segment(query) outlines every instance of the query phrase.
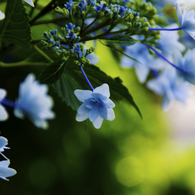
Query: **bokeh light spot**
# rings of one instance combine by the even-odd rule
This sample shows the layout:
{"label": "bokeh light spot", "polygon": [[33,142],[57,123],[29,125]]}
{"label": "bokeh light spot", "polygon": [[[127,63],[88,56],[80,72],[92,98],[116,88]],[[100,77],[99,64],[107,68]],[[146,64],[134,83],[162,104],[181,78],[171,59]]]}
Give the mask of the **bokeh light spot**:
{"label": "bokeh light spot", "polygon": [[133,157],[129,157],[122,160],[117,164],[116,169],[116,175],[119,182],[125,186],[130,187],[134,186],[142,182],[144,178],[145,174],[144,170],[143,165],[139,160]]}

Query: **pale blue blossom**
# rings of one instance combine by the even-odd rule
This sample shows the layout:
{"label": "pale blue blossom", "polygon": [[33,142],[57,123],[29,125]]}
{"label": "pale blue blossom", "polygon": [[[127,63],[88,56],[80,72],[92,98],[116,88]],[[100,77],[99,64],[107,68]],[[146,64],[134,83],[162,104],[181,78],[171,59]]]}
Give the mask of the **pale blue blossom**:
{"label": "pale blue blossom", "polygon": [[189,82],[195,85],[195,49],[191,50],[190,49],[185,53],[184,57],[180,52],[175,52],[174,55],[175,61],[175,65],[181,69],[182,70],[177,70],[178,77]]}
{"label": "pale blue blossom", "polygon": [[10,181],[5,177],[10,177],[15,175],[17,172],[13,169],[8,167],[10,163],[10,161],[8,160],[2,160],[4,161],[0,161],[0,178],[5,180],[8,181]]}
{"label": "pale blue blossom", "polygon": [[185,7],[183,13],[182,12],[179,4],[177,1],[176,7],[177,11],[177,15],[181,28],[185,31],[194,39],[195,39],[195,25],[194,10],[190,10]]}
{"label": "pale blue blossom", "polygon": [[5,146],[8,144],[8,140],[4,137],[2,136],[0,136],[0,153],[4,151],[4,149],[9,149],[9,147]]}
{"label": "pale blue blossom", "polygon": [[5,90],[1,88],[0,89],[0,121],[3,121],[8,119],[8,114],[5,108],[4,107],[3,105],[2,107],[2,103],[5,98],[6,94],[6,90]]}
{"label": "pale blue blossom", "polygon": [[156,93],[163,96],[163,100],[162,104],[163,110],[167,111],[170,105],[171,101],[176,100],[180,102],[185,103],[185,100],[189,97],[190,93],[190,88],[189,83],[185,82],[179,82],[177,79],[176,73],[176,69],[171,66],[165,69],[164,69],[162,73],[154,79],[151,80],[147,82],[147,87],[154,91]]}
{"label": "pale blue blossom", "polygon": [[74,93],[77,98],[80,101],[84,103],[79,107],[77,111],[76,120],[80,122],[85,120],[88,118],[93,123],[94,127],[98,129],[101,127],[103,120],[104,119],[112,121],[115,117],[113,109],[111,109],[115,107],[115,104],[109,99],[110,95],[109,88],[108,84],[103,84],[92,91],[88,90],[75,90]]}
{"label": "pale blue blossom", "polygon": [[27,117],[28,117],[35,126],[39,128],[47,128],[48,124],[47,124],[46,120],[54,118],[54,114],[51,108],[53,104],[53,101],[51,97],[47,95],[47,91],[48,91],[47,85],[43,84],[39,84],[35,79],[34,75],[33,74],[29,74],[26,78],[23,83],[20,84],[19,89],[19,95],[18,99],[16,103],[16,108],[14,109],[14,113],[16,117],[23,119],[25,115]]}
{"label": "pale blue blossom", "polygon": [[[178,41],[179,39],[178,31],[171,31],[167,33],[166,31],[161,31],[161,35],[160,33],[161,38],[158,40],[159,46],[156,48],[159,48],[164,56],[169,59],[173,54],[176,50],[183,52],[185,50],[185,46]],[[178,28],[178,25],[176,24],[172,24],[166,27],[167,29],[171,29]]]}
{"label": "pale blue blossom", "polygon": [[126,54],[134,58],[140,62],[137,62],[123,55],[123,56],[120,63],[122,67],[128,68],[135,67],[138,78],[142,83],[145,82],[146,79],[150,71],[150,69],[154,69],[157,70],[161,68],[158,63],[154,63],[153,59],[150,54],[146,46],[140,43],[136,43],[135,45],[129,46],[125,48],[125,54]]}

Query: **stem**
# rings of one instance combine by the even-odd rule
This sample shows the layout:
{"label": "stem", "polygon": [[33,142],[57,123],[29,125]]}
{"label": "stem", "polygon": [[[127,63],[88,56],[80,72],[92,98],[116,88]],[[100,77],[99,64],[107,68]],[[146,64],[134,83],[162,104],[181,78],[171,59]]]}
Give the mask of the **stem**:
{"label": "stem", "polygon": [[96,17],[93,21],[93,22],[88,25],[80,34],[80,37],[82,35],[84,31],[85,31],[95,23],[98,18]]}
{"label": "stem", "polygon": [[7,99],[3,99],[1,102],[1,103],[10,107],[16,108],[14,107],[16,107],[16,103],[12,101]]}
{"label": "stem", "polygon": [[44,52],[40,49],[39,48],[38,46],[34,45],[34,48],[43,56],[49,61],[52,63],[53,63],[53,60]]}
{"label": "stem", "polygon": [[108,25],[110,25],[111,21],[109,20],[111,19],[104,21],[106,22],[101,23],[93,28],[87,31],[86,34],[92,33],[93,32],[104,27]]}
{"label": "stem", "polygon": [[19,62],[11,63],[6,63],[0,62],[0,67],[5,67],[6,68],[10,67],[23,66],[45,66],[49,64],[47,63],[34,62],[30,62],[23,61]]}
{"label": "stem", "polygon": [[148,47],[152,50],[163,59],[171,65],[177,69],[184,72],[184,70],[183,69],[178,67],[172,63],[167,59],[160,53],[154,48],[149,45],[145,44],[143,45],[146,45]]}
{"label": "stem", "polygon": [[159,28],[148,28],[148,30],[159,31],[171,31],[182,30],[184,28],[180,27],[178,28],[173,29],[169,29],[163,28],[165,29]]}
{"label": "stem", "polygon": [[0,153],[5,159],[10,160],[2,153]]}
{"label": "stem", "polygon": [[69,19],[67,18],[62,17],[64,18],[60,18],[49,20],[44,20],[35,22],[30,26],[41,25],[42,24],[55,23],[67,20]]}
{"label": "stem", "polygon": [[56,0],[53,0],[45,6],[33,19],[29,21],[30,26],[31,25],[38,19],[44,15],[49,11],[50,11],[50,9],[53,4],[53,2],[54,4]]}
{"label": "stem", "polygon": [[94,90],[94,89],[89,80],[82,67],[81,65],[80,69],[84,77],[92,91]]}
{"label": "stem", "polygon": [[32,7],[29,13],[29,14],[30,19],[33,14],[35,8],[38,1],[39,0],[35,0],[34,5],[34,7]]}

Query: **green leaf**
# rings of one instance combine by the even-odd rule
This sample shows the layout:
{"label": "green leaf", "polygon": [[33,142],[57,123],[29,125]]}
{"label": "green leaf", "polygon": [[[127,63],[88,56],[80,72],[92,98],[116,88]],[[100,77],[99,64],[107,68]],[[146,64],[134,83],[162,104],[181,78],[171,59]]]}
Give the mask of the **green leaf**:
{"label": "green leaf", "polygon": [[[65,69],[59,80],[54,84],[54,88],[62,99],[64,101],[69,105],[75,110],[78,109],[79,105],[81,104],[78,100],[74,94],[74,90],[79,89],[89,89],[89,87],[80,70],[73,62],[73,59],[68,60],[68,61]],[[103,83],[107,83],[109,85],[111,94],[111,99],[117,101],[121,100],[125,100],[129,102],[136,110],[139,114],[142,117],[141,113],[128,90],[122,83],[122,82],[118,77],[114,79],[106,74],[97,67],[93,65],[86,65],[84,68],[85,72],[93,86],[95,88],[103,84]]]}
{"label": "green leaf", "polygon": [[5,13],[5,17],[4,21],[3,28],[0,35],[0,40],[9,42],[15,44],[17,44],[23,47],[28,48],[30,47],[30,42],[31,38],[30,31],[30,27],[28,23],[28,17],[25,11],[25,9],[22,0],[7,0],[7,4]]}
{"label": "green leaf", "polygon": [[119,35],[115,35],[105,41],[109,42],[107,43],[112,43],[116,44],[120,46],[129,46],[135,44],[136,42],[140,42],[139,41],[132,38],[128,35],[122,34],[117,34]]}
{"label": "green leaf", "polygon": [[121,52],[121,48],[119,49],[116,47],[110,44],[105,44],[100,41],[99,42],[105,46],[109,47],[114,50],[120,53],[133,60],[141,64],[143,64],[134,58],[126,54],[122,51]]}
{"label": "green leaf", "polygon": [[54,83],[59,79],[63,72],[65,67],[65,63],[63,63],[60,61],[56,61],[52,63],[45,68],[41,74],[39,78],[39,79],[41,83],[52,84]]}

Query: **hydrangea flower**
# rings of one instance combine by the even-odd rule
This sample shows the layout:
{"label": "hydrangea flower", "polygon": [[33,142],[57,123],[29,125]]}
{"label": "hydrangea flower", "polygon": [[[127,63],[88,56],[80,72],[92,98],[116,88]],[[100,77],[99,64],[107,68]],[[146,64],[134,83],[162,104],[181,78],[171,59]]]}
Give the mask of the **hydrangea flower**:
{"label": "hydrangea flower", "polygon": [[190,92],[189,89],[189,83],[185,82],[186,83],[181,83],[177,81],[176,72],[175,68],[169,66],[168,68],[164,69],[162,73],[154,79],[151,80],[147,82],[147,87],[152,90],[156,93],[163,96],[163,100],[162,105],[164,111],[168,110],[170,103],[172,100],[176,100],[180,102],[185,103],[185,101],[189,96]]}
{"label": "hydrangea flower", "polygon": [[175,61],[175,65],[181,69],[182,70],[177,70],[178,77],[189,82],[195,85],[195,53],[195,49],[191,50],[189,49],[185,54],[183,58],[182,55],[180,52],[175,52],[174,55]]}
{"label": "hydrangea flower", "polygon": [[47,91],[48,89],[46,85],[44,84],[40,84],[36,81],[34,76],[33,74],[29,74],[26,78],[23,83],[20,84],[19,89],[19,95],[18,99],[16,103],[16,108],[14,109],[14,113],[16,117],[23,119],[24,117],[25,116],[29,118],[36,127],[41,128],[47,128],[48,124],[47,124],[46,120],[54,118],[54,114],[51,109],[53,102],[51,97],[47,95]]}
{"label": "hydrangea flower", "polygon": [[[185,46],[178,41],[179,40],[179,36],[177,31],[170,31],[167,35],[167,32],[165,31],[161,31],[161,35],[160,33],[161,39],[158,40],[159,46],[156,48],[159,48],[164,56],[167,58],[172,57],[172,54],[177,50],[181,52],[183,52],[185,50]],[[167,29],[178,28],[178,25],[176,24],[172,24],[166,27]]]}
{"label": "hydrangea flower", "polygon": [[13,169],[8,167],[10,163],[10,161],[8,160],[2,160],[4,161],[0,161],[0,178],[5,180],[8,181],[10,181],[5,177],[10,177],[16,174],[17,172]]}
{"label": "hydrangea flower", "polygon": [[156,63],[155,64],[146,46],[140,43],[135,43],[134,45],[126,47],[125,50],[125,54],[132,56],[141,63],[139,63],[123,55],[122,59],[121,60],[121,66],[127,68],[135,67],[138,78],[142,83],[145,82],[146,79],[149,73],[150,69],[158,69],[162,68]]}
{"label": "hydrangea flower", "polygon": [[195,39],[195,25],[194,10],[190,10],[185,7],[183,13],[183,15],[179,4],[177,1],[176,7],[177,11],[177,15],[181,28],[185,31],[194,39]]}
{"label": "hydrangea flower", "polygon": [[78,99],[80,101],[84,103],[79,107],[77,111],[76,120],[80,122],[85,120],[88,118],[93,123],[94,127],[98,129],[101,127],[103,120],[104,119],[112,121],[115,117],[113,109],[115,105],[109,98],[110,96],[109,87],[107,84],[103,84],[92,91],[88,90],[75,90],[74,93]]}
{"label": "hydrangea flower", "polygon": [[8,144],[8,141],[5,137],[1,136],[0,137],[0,153],[4,151],[4,149],[8,149],[10,148],[5,146]]}
{"label": "hydrangea flower", "polygon": [[5,109],[1,104],[3,101],[6,95],[6,90],[0,88],[0,121],[3,121],[8,119],[8,115],[6,110]]}

